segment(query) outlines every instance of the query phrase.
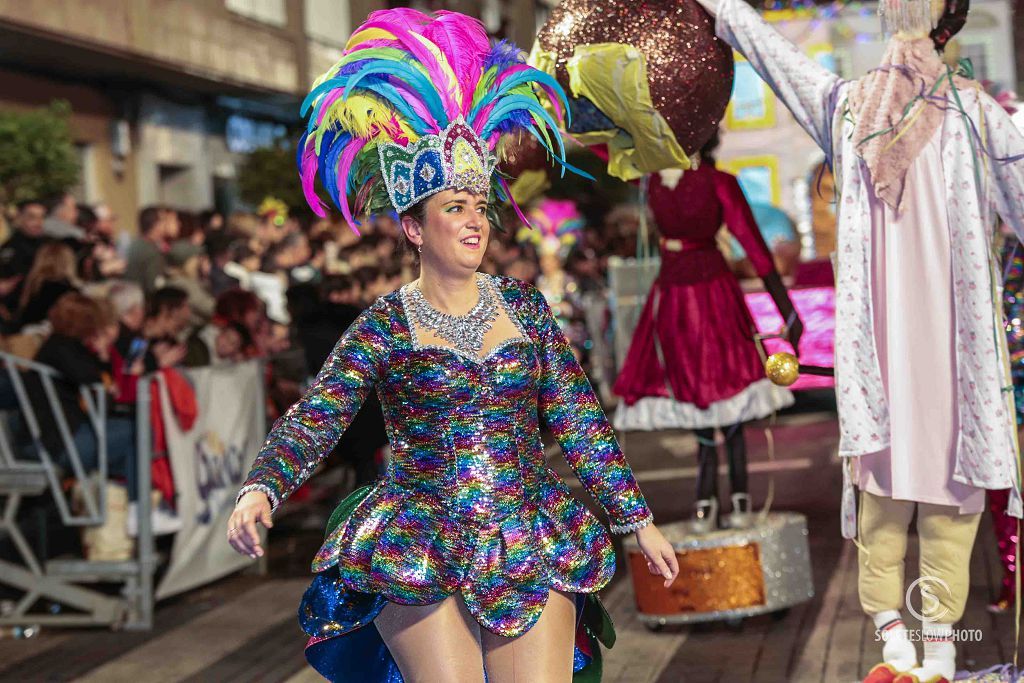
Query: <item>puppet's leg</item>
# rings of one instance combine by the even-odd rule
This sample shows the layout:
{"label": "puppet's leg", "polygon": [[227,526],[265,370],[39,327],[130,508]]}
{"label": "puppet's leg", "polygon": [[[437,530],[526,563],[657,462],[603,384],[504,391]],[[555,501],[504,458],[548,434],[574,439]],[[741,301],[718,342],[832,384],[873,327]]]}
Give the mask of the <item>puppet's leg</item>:
{"label": "puppet's leg", "polygon": [[696,429],[696,435],[699,443],[698,458],[697,499],[694,518],[691,522],[691,531],[698,534],[711,532],[717,528],[718,508],[718,453],[714,429]]}
{"label": "puppet's leg", "polygon": [[956,670],[956,650],[953,638],[953,625],[962,618],[970,586],[969,573],[970,559],[981,514],[960,514],[956,507],[921,503],[918,509],[917,525],[920,543],[920,576],[921,614],[924,619],[922,637],[924,648],[922,665],[911,672],[922,683],[943,680],[952,681]]}
{"label": "puppet's leg", "polygon": [[729,527],[734,528],[748,528],[752,522],[750,497],[748,491],[747,446],[744,434],[744,423],[738,423],[725,430],[725,440],[729,463],[731,497],[733,509],[729,517]]}
{"label": "puppet's leg", "polygon": [[904,599],[903,588],[908,531],[916,503],[896,500],[862,491],[859,530],[860,544],[858,558],[859,563],[858,586],[862,608],[874,621],[878,633],[883,642],[883,664],[873,669],[865,681],[891,681],[896,673],[907,671],[917,666],[917,656],[915,646],[910,640],[900,612]]}

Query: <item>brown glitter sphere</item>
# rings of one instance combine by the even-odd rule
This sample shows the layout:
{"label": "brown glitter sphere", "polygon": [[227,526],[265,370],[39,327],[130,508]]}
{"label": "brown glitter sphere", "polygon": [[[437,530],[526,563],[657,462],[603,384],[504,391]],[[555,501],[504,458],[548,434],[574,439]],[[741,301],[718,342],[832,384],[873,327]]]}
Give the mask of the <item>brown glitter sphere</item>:
{"label": "brown glitter sphere", "polygon": [[533,135],[527,133],[516,136],[507,136],[502,142],[503,146],[501,154],[502,159],[499,165],[499,170],[506,175],[516,179],[525,172],[533,170],[547,170],[551,165],[551,161],[547,152],[540,144]]}
{"label": "brown glitter sphere", "polygon": [[[731,47],[715,36],[713,19],[693,0],[562,0],[538,34],[539,47],[556,55],[555,76],[570,97],[572,93],[566,66],[576,46],[603,43],[630,44],[645,56],[650,94],[653,104],[670,126],[679,144],[688,155],[696,155],[716,130],[730,98],[734,73]],[[569,132],[583,132],[574,122]],[[581,118],[586,126],[587,112],[583,110]]]}

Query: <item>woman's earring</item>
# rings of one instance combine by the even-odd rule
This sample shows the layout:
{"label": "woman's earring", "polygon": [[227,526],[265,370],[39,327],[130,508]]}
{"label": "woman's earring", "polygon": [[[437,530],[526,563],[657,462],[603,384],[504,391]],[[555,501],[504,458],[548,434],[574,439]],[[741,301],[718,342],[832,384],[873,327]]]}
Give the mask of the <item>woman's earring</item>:
{"label": "woman's earring", "polygon": [[417,249],[418,253],[421,253],[422,251],[422,244],[418,245],[417,244]]}

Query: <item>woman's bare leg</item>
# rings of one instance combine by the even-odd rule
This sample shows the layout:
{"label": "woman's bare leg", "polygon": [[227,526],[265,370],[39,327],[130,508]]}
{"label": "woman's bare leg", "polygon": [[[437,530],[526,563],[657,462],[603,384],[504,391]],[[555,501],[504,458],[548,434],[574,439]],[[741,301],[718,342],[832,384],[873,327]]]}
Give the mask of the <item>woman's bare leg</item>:
{"label": "woman's bare leg", "polygon": [[571,683],[573,670],[573,659],[575,642],[576,614],[574,599],[571,595],[552,590],[549,594],[548,602],[538,622],[528,631],[519,637],[511,638],[499,636],[481,628],[481,639],[489,683]]}
{"label": "woman's bare leg", "polygon": [[484,677],[479,625],[468,611],[461,597],[453,596],[439,603],[423,606],[408,606],[389,603],[374,621],[376,626],[397,664],[406,683],[462,683],[483,682]]}

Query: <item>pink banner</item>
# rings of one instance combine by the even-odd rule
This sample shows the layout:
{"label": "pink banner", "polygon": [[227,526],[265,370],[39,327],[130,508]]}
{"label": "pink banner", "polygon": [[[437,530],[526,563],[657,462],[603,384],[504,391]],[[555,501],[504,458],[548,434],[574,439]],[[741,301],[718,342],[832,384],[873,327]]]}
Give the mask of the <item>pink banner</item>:
{"label": "pink banner", "polygon": [[[834,340],[835,316],[834,287],[809,287],[789,290],[790,297],[799,314],[804,326],[804,332],[800,342],[799,360],[804,364],[832,368],[834,361]],[[784,322],[768,292],[752,292],[746,294],[745,298],[759,332],[766,334],[775,333],[781,328]],[[790,389],[801,390],[834,386],[833,378],[804,375]],[[764,342],[768,354],[780,351],[792,352],[792,347],[784,340],[772,339]]]}

